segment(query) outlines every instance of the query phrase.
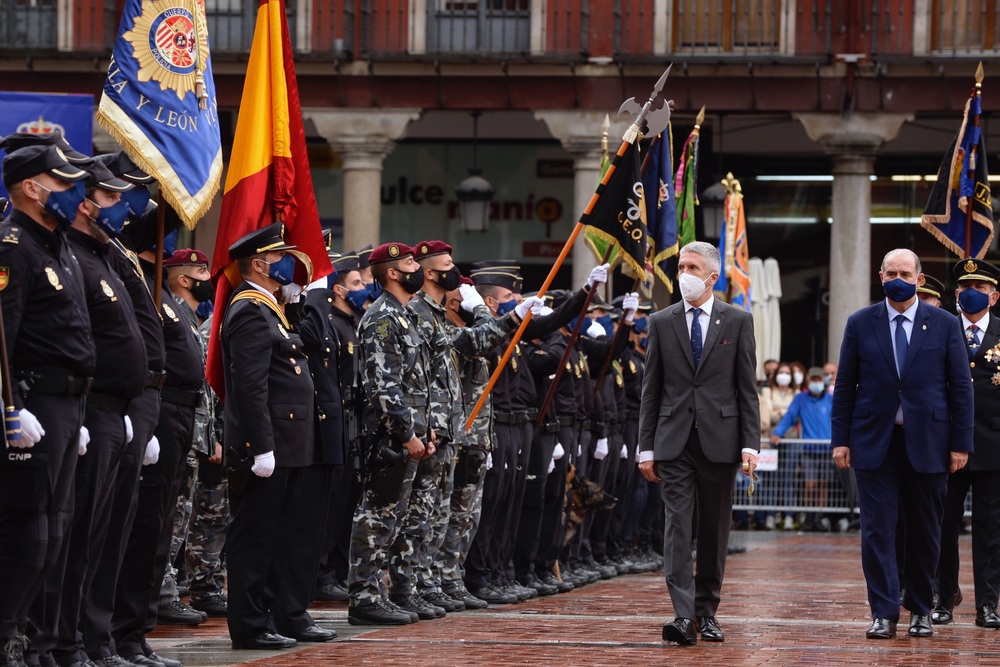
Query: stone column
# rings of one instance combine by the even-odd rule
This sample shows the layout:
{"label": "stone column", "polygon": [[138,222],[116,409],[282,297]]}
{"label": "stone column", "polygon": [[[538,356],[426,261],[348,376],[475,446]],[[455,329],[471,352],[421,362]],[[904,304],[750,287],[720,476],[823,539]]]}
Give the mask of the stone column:
{"label": "stone column", "polygon": [[[605,112],[591,111],[543,110],[534,112],[535,117],[545,122],[550,132],[574,158],[574,200],[572,224],[577,223],[600,182],[601,138]],[[590,271],[597,263],[592,251],[586,247],[582,231],[573,248],[572,288],[578,288],[586,282]],[[613,122],[608,137],[609,151],[613,154],[617,151],[626,126],[625,122]]]}
{"label": "stone column", "polygon": [[344,177],[344,248],[357,249],[369,244],[376,245],[380,244],[380,191],[384,159],[393,149],[396,141],[404,135],[409,122],[420,117],[420,109],[348,109],[304,108],[303,119],[312,122],[318,132],[342,156]]}
{"label": "stone column", "polygon": [[874,160],[884,144],[894,139],[904,123],[913,119],[912,114],[854,114],[846,120],[839,114],[809,114],[795,114],[813,141],[820,143],[832,162],[832,216],[830,270],[830,296],[827,359],[838,361],[846,321],[852,313],[869,304],[874,268],[870,242],[871,182]]}

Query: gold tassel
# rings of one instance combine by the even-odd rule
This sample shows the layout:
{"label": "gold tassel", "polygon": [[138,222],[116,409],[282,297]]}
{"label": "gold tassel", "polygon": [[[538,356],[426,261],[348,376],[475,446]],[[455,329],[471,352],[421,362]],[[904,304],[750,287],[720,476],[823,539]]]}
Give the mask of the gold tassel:
{"label": "gold tassel", "polygon": [[196,86],[195,91],[198,99],[199,109],[206,110],[208,105],[208,97],[207,90],[202,70],[200,68],[195,71],[196,80],[195,85]]}

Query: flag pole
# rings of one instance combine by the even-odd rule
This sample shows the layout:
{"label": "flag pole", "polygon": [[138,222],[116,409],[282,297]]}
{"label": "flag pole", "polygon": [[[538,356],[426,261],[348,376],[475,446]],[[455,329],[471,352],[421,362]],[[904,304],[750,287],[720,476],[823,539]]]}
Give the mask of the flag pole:
{"label": "flag pole", "polygon": [[165,226],[165,213],[164,208],[165,204],[162,192],[158,190],[157,198],[156,233],[156,246],[154,276],[154,287],[152,294],[156,311],[160,314],[162,301],[163,265]]}
{"label": "flag pole", "polygon": [[[616,169],[614,162],[603,177],[600,185],[591,198],[585,210],[576,224],[549,273],[538,292],[538,297],[543,297],[568,255],[584,226],[582,219],[590,214],[603,192],[602,186],[606,186]],[[531,318],[530,310],[519,325],[478,401],[468,417],[465,427],[466,431],[470,430],[473,423],[485,404],[503,369],[511,357]],[[665,84],[670,69],[669,66],[656,83],[650,96],[625,134],[622,143],[617,152],[618,160],[622,158],[630,144],[637,139],[645,119],[649,113],[653,103]]]}
{"label": "flag pole", "polygon": [[[967,200],[966,219],[966,229],[964,251],[965,258],[970,257],[973,213],[975,198],[976,166],[976,160],[979,142],[977,141],[970,146],[969,161],[969,179],[973,184],[973,196]],[[982,82],[984,78],[983,64],[980,60],[975,75],[976,82],[973,91],[972,96],[977,99],[977,111],[973,117],[973,128],[978,130],[980,126],[980,108],[978,103],[982,92]]]}

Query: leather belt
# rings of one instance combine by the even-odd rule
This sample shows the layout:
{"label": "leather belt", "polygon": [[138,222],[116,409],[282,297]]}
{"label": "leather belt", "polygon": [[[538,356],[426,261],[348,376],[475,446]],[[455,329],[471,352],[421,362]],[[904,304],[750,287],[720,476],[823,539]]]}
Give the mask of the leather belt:
{"label": "leather belt", "polygon": [[539,410],[535,409],[529,409],[526,413],[529,421],[533,422],[537,420],[539,414]]}
{"label": "leather belt", "polygon": [[557,421],[559,426],[573,428],[577,423],[577,417],[570,415],[561,415],[557,417]]}
{"label": "leather belt", "polygon": [[494,422],[503,424],[518,425],[528,422],[528,416],[527,412],[515,412],[513,413],[494,413]]}
{"label": "leather belt", "polygon": [[590,430],[593,424],[592,420],[586,419],[580,419],[578,418],[576,422],[579,427],[583,430]]}
{"label": "leather belt", "polygon": [[79,377],[71,375],[60,369],[39,369],[34,371],[22,371],[19,375],[19,385],[24,395],[35,393],[62,396],[87,396],[93,383],[93,377]]}
{"label": "leather belt", "polygon": [[146,379],[145,388],[152,388],[158,390],[162,389],[164,385],[166,377],[166,371],[161,371],[157,372],[151,370],[146,373]]}
{"label": "leather belt", "polygon": [[87,408],[96,408],[110,411],[123,416],[127,413],[130,402],[129,400],[106,394],[96,392],[92,392],[87,397],[86,402]]}
{"label": "leather belt", "polygon": [[190,407],[197,407],[202,403],[203,392],[200,390],[192,390],[169,386],[164,386],[161,391],[161,400],[178,405]]}

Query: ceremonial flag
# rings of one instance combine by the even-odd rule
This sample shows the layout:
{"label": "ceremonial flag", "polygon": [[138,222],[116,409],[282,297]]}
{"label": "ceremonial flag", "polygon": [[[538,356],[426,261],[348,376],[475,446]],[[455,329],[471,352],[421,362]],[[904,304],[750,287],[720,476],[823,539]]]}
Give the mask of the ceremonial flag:
{"label": "ceremonial flag", "polygon": [[[584,230],[584,239],[587,246],[594,254],[597,262],[603,262],[609,246],[612,246],[608,259],[612,269],[621,263],[620,250],[610,242],[593,231],[587,226]],[[608,150],[607,135],[610,122],[607,114],[604,121],[604,129],[601,145],[602,149],[599,184],[602,181],[611,164]]]}
{"label": "ceremonial flag", "polygon": [[713,291],[727,302],[749,312],[751,307],[750,290],[749,255],[746,230],[746,224],[741,186],[738,180],[733,177],[731,172],[722,182],[727,192],[724,204],[725,226],[719,240],[719,250],[722,264],[719,277]]}
{"label": "ceremonial flag", "polygon": [[665,135],[661,135],[655,145],[651,147],[648,166],[643,174],[643,180],[647,211],[647,220],[651,253],[651,267],[654,274],[667,288],[672,293],[673,287],[666,261],[678,253],[677,215],[675,196],[672,159],[672,139],[669,124]]}
{"label": "ceremonial flag", "polygon": [[680,248],[696,239],[695,226],[695,207],[698,203],[697,186],[697,167],[700,127],[704,117],[704,106],[700,112],[695,125],[686,141],[678,164],[675,183],[678,243]]}
{"label": "ceremonial flag", "polygon": [[97,122],[113,136],[138,166],[157,179],[162,195],[189,228],[193,228],[210,207],[219,187],[222,168],[222,157],[215,88],[212,74],[204,4],[199,0],[126,0],[97,115]]}
{"label": "ceremonial flag", "polygon": [[296,282],[302,285],[327,275],[332,271],[323,236],[310,173],[296,79],[283,0],[260,0],[224,194],[212,270],[216,286],[215,308],[207,369],[208,380],[221,398],[224,394],[224,379],[218,334],[230,296],[241,280],[236,264],[230,261],[228,249],[238,239],[255,230],[279,221],[285,225],[284,241],[299,247],[293,254],[302,262],[296,273]]}
{"label": "ceremonial flag", "polygon": [[642,275],[644,271],[647,240],[646,210],[643,198],[643,187],[640,172],[638,141],[632,141],[621,156],[616,154],[609,170],[614,169],[607,183],[598,186],[596,193],[598,199],[589,214],[582,215],[580,222],[588,226],[591,233],[607,243],[618,243],[621,259],[638,275]]}
{"label": "ceremonial flag", "polygon": [[942,161],[921,220],[921,225],[946,247],[960,257],[984,258],[994,236],[991,196],[987,165],[985,139],[980,127],[982,65],[979,65],[976,88],[966,104],[962,124],[956,137],[951,144]]}

